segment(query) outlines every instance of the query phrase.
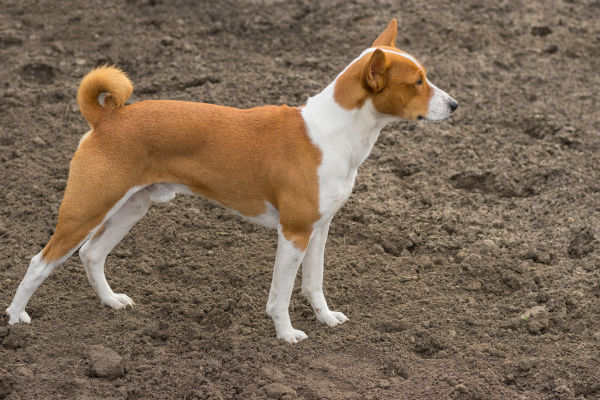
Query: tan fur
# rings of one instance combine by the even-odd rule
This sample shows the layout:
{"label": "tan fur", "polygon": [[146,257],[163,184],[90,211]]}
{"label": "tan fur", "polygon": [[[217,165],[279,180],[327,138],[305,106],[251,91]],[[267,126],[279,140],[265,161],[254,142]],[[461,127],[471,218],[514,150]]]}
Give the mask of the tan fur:
{"label": "tan fur", "polygon": [[394,17],[388,24],[386,28],[375,40],[370,47],[389,46],[394,47],[396,42],[397,28],[397,21]]}
{"label": "tan fur", "polygon": [[[334,95],[336,102],[345,109],[349,110],[361,108],[367,99],[371,99],[376,110],[382,113],[396,115],[403,118],[415,120],[420,116],[426,115],[429,101],[433,91],[427,83],[425,70],[421,65],[417,65],[404,57],[379,50],[365,55],[350,66],[337,80]],[[397,24],[396,19],[393,19],[386,28],[373,43],[371,47],[405,53],[395,47]],[[415,84],[420,78],[422,82],[421,86]]]}
{"label": "tan fur", "polygon": [[[266,212],[266,202],[270,203],[280,212],[280,222],[284,235],[300,249],[306,249],[312,233],[312,225],[320,218],[317,168],[321,161],[321,154],[309,138],[299,109],[285,106],[267,106],[244,110],[209,104],[175,101],[144,101],[122,107],[134,88],[127,77],[119,68],[103,66],[92,71],[83,78],[78,94],[78,100],[81,112],[94,129],[83,137],[72,161],[65,195],[60,208],[56,231],[42,253],[47,262],[62,258],[101,224],[109,210],[133,187],[162,182],[174,182],[188,186],[191,190],[249,217],[257,217]],[[370,98],[377,111],[410,119],[425,115],[432,90],[427,83],[424,68],[399,55],[377,50],[355,62],[337,79],[333,97],[341,107],[349,110],[359,108]],[[397,23],[395,18],[373,43],[373,47],[401,52],[395,46]],[[98,103],[98,94],[108,92],[103,106]],[[417,85],[419,79],[424,83]]]}
{"label": "tan fur", "polygon": [[[81,109],[92,115],[89,119],[94,128],[81,143],[72,160],[65,195],[60,208],[56,231],[42,253],[47,262],[57,260],[80,243],[95,228],[102,222],[106,214],[132,187],[162,182],[174,182],[186,185],[195,192],[216,201],[249,217],[257,217],[266,211],[266,201],[280,211],[280,221],[284,235],[303,251],[308,246],[313,223],[320,218],[317,169],[322,155],[308,137],[299,109],[285,106],[267,106],[244,110],[208,104],[176,101],[143,101],[122,108],[89,112],[89,104],[84,103]],[[120,70],[104,66],[101,75],[90,73],[84,79],[85,93],[94,93],[107,82],[126,82]],[[128,88],[116,87],[117,93],[126,93]],[[120,95],[112,96],[120,101],[124,98]]]}
{"label": "tan fur", "polygon": [[[125,73],[116,67],[112,66],[102,66],[91,71],[83,78],[79,88],[77,98],[80,110],[83,115],[92,127],[96,126],[107,111],[121,107],[130,96],[133,90],[133,85]],[[104,102],[104,107],[98,103],[98,97],[103,91],[107,93]]]}

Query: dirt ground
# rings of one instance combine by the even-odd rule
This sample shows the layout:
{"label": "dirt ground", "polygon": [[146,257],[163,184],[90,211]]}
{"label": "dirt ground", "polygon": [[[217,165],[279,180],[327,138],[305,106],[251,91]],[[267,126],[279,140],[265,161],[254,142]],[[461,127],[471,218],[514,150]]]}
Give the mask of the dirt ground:
{"label": "dirt ground", "polygon": [[[276,233],[248,223],[208,201],[184,196],[153,208],[108,257],[106,271],[111,287],[134,298],[137,307],[117,312],[102,306],[87,282],[79,257],[73,256],[47,279],[28,304],[32,325],[7,326],[5,317],[0,317],[0,399],[32,399],[600,399],[600,101],[600,2],[591,0],[407,1],[183,1],[151,0],[107,1],[1,1],[0,9],[0,309],[8,306],[31,258],[44,246],[52,233],[66,180],[70,158],[87,127],[74,99],[79,81],[91,67],[113,61],[129,73],[136,86],[131,101],[146,99],[185,99],[246,108],[266,104],[300,105],[323,88],[380,33],[393,16],[399,19],[398,46],[416,56],[428,69],[428,77],[460,102],[459,111],[443,124],[398,123],[387,127],[360,171],[352,197],[333,220],[326,252],[325,292],[331,306],[351,318],[346,324],[332,329],[318,323],[296,287],[290,310],[293,323],[310,337],[294,347],[276,340],[272,322],[264,312],[275,253]],[[91,377],[87,351],[92,344],[108,347],[123,357],[125,373],[115,379]]]}

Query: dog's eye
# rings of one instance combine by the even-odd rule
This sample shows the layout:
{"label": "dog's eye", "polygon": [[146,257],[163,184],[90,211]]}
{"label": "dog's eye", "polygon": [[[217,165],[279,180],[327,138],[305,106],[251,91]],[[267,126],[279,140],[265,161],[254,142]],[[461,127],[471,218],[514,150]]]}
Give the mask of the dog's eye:
{"label": "dog's eye", "polygon": [[417,87],[418,86],[422,85],[423,82],[422,79],[419,79],[416,83]]}

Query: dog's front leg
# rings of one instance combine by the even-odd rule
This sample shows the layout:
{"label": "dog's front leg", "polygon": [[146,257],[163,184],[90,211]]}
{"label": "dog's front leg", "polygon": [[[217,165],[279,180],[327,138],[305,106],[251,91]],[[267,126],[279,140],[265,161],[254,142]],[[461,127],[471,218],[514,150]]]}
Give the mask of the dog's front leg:
{"label": "dog's front leg", "polygon": [[266,309],[267,314],[272,317],[275,326],[277,337],[289,343],[296,343],[308,337],[304,332],[293,328],[288,311],[296,275],[305,253],[305,249],[301,250],[295,245],[294,241],[287,238],[280,227],[278,230],[278,243],[275,263],[270,291]]}
{"label": "dog's front leg", "polygon": [[302,292],[309,300],[318,321],[332,327],[347,321],[348,319],[343,313],[329,310],[323,291],[324,252],[329,228],[330,220],[322,227],[314,231],[305,256],[302,263]]}

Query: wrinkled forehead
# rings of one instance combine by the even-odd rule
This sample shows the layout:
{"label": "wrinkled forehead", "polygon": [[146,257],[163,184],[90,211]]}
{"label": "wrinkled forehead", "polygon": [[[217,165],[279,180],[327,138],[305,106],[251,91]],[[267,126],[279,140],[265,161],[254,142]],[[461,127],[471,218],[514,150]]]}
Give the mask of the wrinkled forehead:
{"label": "wrinkled forehead", "polygon": [[367,49],[367,51],[371,53],[378,48],[388,55],[392,61],[400,62],[409,63],[413,64],[416,68],[424,71],[425,73],[425,69],[417,59],[411,55],[398,49],[394,48],[379,46],[381,47]]}
{"label": "wrinkled forehead", "polygon": [[341,72],[338,76],[340,76],[345,72],[358,61],[365,59],[367,55],[372,54],[375,50],[379,49],[385,53],[389,58],[392,63],[401,64],[421,70],[425,73],[425,69],[416,58],[411,55],[400,50],[392,47],[382,46],[378,46],[369,48],[364,51]]}

